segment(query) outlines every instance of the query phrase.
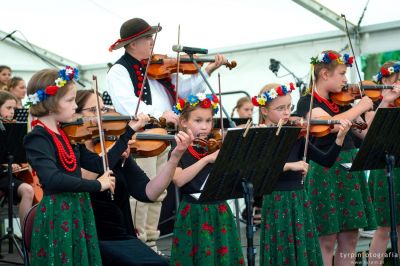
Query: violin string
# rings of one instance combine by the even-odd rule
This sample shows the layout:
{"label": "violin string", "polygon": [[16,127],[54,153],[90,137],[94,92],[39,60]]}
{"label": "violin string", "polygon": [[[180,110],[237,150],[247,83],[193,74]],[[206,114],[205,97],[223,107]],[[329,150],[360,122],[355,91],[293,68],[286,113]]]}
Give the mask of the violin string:
{"label": "violin string", "polygon": [[356,71],[359,79],[359,84],[360,96],[363,97],[364,91],[363,91],[361,82],[362,82],[361,76],[358,65],[355,54],[351,40],[346,17],[344,14],[341,14],[341,16],[344,20],[345,24],[346,34],[348,38],[350,47],[354,58],[354,62],[356,67]]}

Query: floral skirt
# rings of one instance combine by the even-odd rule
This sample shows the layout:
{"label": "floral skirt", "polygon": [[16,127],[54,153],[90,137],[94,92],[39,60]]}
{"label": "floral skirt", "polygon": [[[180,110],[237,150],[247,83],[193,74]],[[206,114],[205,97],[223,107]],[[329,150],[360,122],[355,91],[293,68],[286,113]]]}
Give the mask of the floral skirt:
{"label": "floral skirt", "polygon": [[326,168],[313,162],[310,163],[311,167],[306,178],[305,184],[313,210],[313,214],[319,236],[333,234],[343,231],[354,230],[361,228],[368,230],[376,229],[376,221],[373,209],[372,199],[370,195],[364,172],[348,172],[339,164],[351,162],[356,154],[356,150],[342,151],[334,164],[331,168]]}
{"label": "floral skirt", "polygon": [[321,253],[317,234],[312,213],[311,205],[308,199],[307,193],[303,190],[295,191],[275,191],[269,195],[265,195],[263,199],[261,231],[260,240],[260,265],[323,265]]}
{"label": "floral skirt", "polygon": [[170,265],[177,266],[206,265],[206,266],[241,265],[245,264],[235,222],[230,208],[226,202],[222,202],[217,204],[202,204],[192,203],[182,200],[180,204],[174,229],[174,235],[172,240],[172,244]]}
{"label": "floral skirt", "polygon": [[[368,182],[369,183],[369,187],[375,210],[376,217],[377,223],[380,226],[386,227],[390,226],[390,222],[389,193],[387,179],[384,170],[372,170],[370,174]],[[396,168],[398,169],[394,169],[394,190],[395,196],[396,218],[396,222],[398,226],[400,223],[400,168]]]}
{"label": "floral skirt", "polygon": [[97,235],[93,213],[88,193],[59,193],[61,194],[46,195],[39,204],[34,221],[31,244],[31,265],[95,265],[102,265],[99,249]]}

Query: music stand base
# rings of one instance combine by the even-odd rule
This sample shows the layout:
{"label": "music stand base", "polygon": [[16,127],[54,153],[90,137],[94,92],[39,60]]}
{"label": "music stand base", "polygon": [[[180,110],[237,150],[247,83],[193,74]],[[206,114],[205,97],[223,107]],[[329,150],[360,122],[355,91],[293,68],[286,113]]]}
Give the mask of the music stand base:
{"label": "music stand base", "polygon": [[[255,229],[253,222],[253,184],[249,181],[243,178],[242,182],[242,186],[244,194],[244,198],[246,207],[246,227],[247,249],[247,258],[248,266],[254,266],[255,264],[255,260],[256,248],[254,248],[253,240]],[[240,235],[240,230],[239,233]]]}
{"label": "music stand base", "polygon": [[398,247],[397,243],[398,241],[396,221],[395,197],[394,188],[394,181],[393,170],[395,166],[395,157],[392,155],[388,154],[387,153],[385,157],[386,161],[386,172],[388,185],[390,214],[391,224],[390,237],[392,252],[393,253],[392,260],[392,265],[396,266],[399,265],[398,262]]}

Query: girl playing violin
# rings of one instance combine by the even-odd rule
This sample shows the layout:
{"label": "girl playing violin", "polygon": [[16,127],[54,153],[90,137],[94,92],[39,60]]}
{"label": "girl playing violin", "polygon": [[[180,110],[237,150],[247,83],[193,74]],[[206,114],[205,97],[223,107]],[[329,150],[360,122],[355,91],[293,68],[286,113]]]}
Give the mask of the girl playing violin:
{"label": "girl playing violin", "polygon": [[[385,253],[388,241],[389,241],[390,223],[389,199],[387,179],[383,170],[375,170],[370,172],[369,179],[368,181],[371,195],[375,211],[377,223],[378,226],[374,234],[370,247],[370,252],[369,261],[370,265],[382,265],[385,257]],[[382,65],[381,69],[374,78],[376,83],[386,85],[396,85],[400,87],[399,77],[400,79],[400,64],[393,61],[388,61]],[[394,185],[396,209],[400,210],[400,183],[398,179],[394,179]],[[397,231],[400,232],[400,216],[397,214]],[[399,176],[400,172],[397,167],[394,171],[394,176]],[[383,98],[385,98],[388,91],[383,91]],[[389,106],[393,107],[393,102],[391,102]],[[400,249],[400,244],[398,241],[398,245]]]}
{"label": "girl playing violin", "polygon": [[[199,203],[191,194],[200,192],[203,184],[206,180],[220,151],[209,154],[194,146],[190,146],[180,160],[172,181],[181,189],[182,197],[175,222],[170,265],[244,265],[244,260],[236,226],[234,222],[232,213],[228,204],[224,201],[205,204]],[[200,93],[196,95],[189,95],[188,100],[180,99],[174,109],[175,113],[180,114],[180,128],[192,131],[194,136],[204,140],[212,131],[212,115],[218,112],[218,100],[215,95]]]}
{"label": "girl playing violin", "polygon": [[[145,173],[129,155],[130,149],[128,148],[121,158],[113,170],[116,180],[116,187],[113,201],[107,192],[95,192],[91,193],[91,198],[96,224],[97,232],[100,243],[100,249],[103,265],[168,265],[167,261],[156,253],[148,246],[138,239],[134,231],[129,201],[130,196],[131,196],[143,202],[151,202],[157,199],[170,183],[177,164],[183,153],[186,151],[188,144],[192,142],[193,137],[183,132],[179,132],[176,137],[176,141],[178,145],[171,153],[171,157],[156,176],[150,180]],[[77,95],[76,102],[78,106],[76,112],[84,117],[93,117],[96,113],[96,95],[93,90],[78,90]],[[98,174],[82,169],[83,178],[88,179],[96,179]],[[89,140],[84,143],[89,150],[94,150],[94,144],[92,140]],[[100,109],[104,107],[101,97],[99,97]],[[107,116],[106,112],[103,117]]]}
{"label": "girl playing violin", "polygon": [[[19,216],[21,224],[25,215],[32,206],[32,202],[34,194],[32,186],[19,180],[14,178],[13,181],[14,182],[13,193],[14,197],[13,202],[16,203],[20,200],[19,211]],[[5,119],[10,121],[13,119],[14,113],[17,103],[17,99],[13,95],[6,91],[0,91],[0,118]],[[0,189],[7,194],[8,192],[8,185],[9,181],[6,175],[0,178]],[[12,171],[17,172],[22,169],[20,165],[13,163],[12,166]]]}
{"label": "girl playing violin", "polygon": [[[344,162],[349,162],[357,154],[351,134],[354,134],[361,138],[366,134],[366,130],[359,132],[354,130],[346,136],[342,150],[335,164],[329,168],[324,167],[312,162],[310,171],[305,182],[313,208],[313,212],[318,232],[321,249],[323,255],[324,265],[331,265],[336,241],[337,245],[335,259],[335,265],[351,265],[354,261],[359,228],[373,228],[376,224],[371,198],[367,188],[366,179],[363,172],[346,172],[340,164]],[[354,59],[347,54],[342,55],[334,51],[329,50],[323,52],[316,57],[311,59],[312,68],[311,73],[315,77],[310,83],[313,88],[314,98],[312,109],[312,118],[330,116],[336,119],[361,120],[360,115],[372,109],[373,103],[366,95],[355,106],[340,106],[331,101],[331,93],[338,93],[347,82],[346,73],[347,67],[352,65]],[[330,135],[312,140],[313,144],[323,150],[327,150],[336,138],[335,128]],[[309,111],[311,95],[307,95],[300,98],[297,108],[297,113],[305,117]],[[384,107],[388,105],[390,96],[384,98],[380,106]],[[373,120],[372,114],[366,123]],[[342,254],[351,254],[345,256]]]}
{"label": "girl playing violin", "polygon": [[[322,259],[320,250],[310,202],[308,196],[303,187],[302,180],[308,170],[308,163],[302,161],[305,145],[305,140],[302,136],[297,141],[292,150],[272,193],[264,196],[262,206],[261,246],[260,265],[322,265]],[[259,120],[260,125],[276,125],[281,121],[287,123],[289,119],[292,105],[291,100],[291,91],[295,89],[292,83],[288,86],[276,84],[267,84],[261,90],[258,96],[253,97],[252,101],[255,106],[259,106]],[[347,120],[341,120],[341,124],[336,138],[326,154],[310,143],[307,157],[321,165],[328,167],[332,166],[341,149],[346,134],[352,124]]]}
{"label": "girl playing violin", "polygon": [[[33,226],[32,241],[32,265],[101,265],[97,234],[90,199],[88,192],[104,191],[109,189],[114,192],[115,180],[110,171],[104,172],[101,157],[89,151],[82,145],[71,145],[65,134],[58,124],[62,122],[69,122],[73,119],[77,107],[75,102],[76,92],[75,81],[78,77],[78,70],[67,66],[66,68],[59,71],[52,69],[44,69],[34,74],[28,84],[28,100],[31,115],[38,118],[32,123],[34,128],[24,139],[28,162],[37,173],[43,188],[44,196],[38,207]],[[125,132],[108,153],[110,169],[112,169],[119,160],[135,130],[140,129],[149,117],[140,114],[138,121],[131,121]],[[82,178],[81,167],[102,175],[96,180],[87,180]]]}

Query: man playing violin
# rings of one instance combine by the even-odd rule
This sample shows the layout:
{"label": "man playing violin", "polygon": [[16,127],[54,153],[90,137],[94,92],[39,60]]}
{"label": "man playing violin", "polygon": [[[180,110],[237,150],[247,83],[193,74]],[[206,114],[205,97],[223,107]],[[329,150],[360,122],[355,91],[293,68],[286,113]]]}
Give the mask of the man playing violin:
{"label": "man playing violin", "polygon": [[[124,115],[134,115],[138,102],[140,91],[143,87],[143,92],[139,108],[139,112],[148,114],[157,118],[164,117],[168,123],[178,124],[178,116],[171,111],[176,99],[176,93],[181,97],[185,98],[190,94],[195,94],[205,91],[205,84],[200,74],[195,74],[186,79],[179,78],[179,90],[175,87],[177,74],[173,74],[169,77],[162,79],[155,80],[150,78],[144,81],[146,65],[145,60],[149,59],[154,45],[153,34],[161,30],[161,27],[151,26],[144,20],[140,18],[134,18],[123,23],[120,29],[120,38],[110,47],[110,51],[119,49],[123,47],[125,51],[124,55],[112,66],[107,75],[107,79],[108,91],[115,107],[116,111]],[[135,226],[138,231],[139,238],[155,250],[157,250],[156,243],[160,233],[157,228],[161,210],[161,201],[166,197],[166,192],[158,198],[157,202],[149,204],[131,201],[131,208]],[[167,159],[168,149],[158,156],[147,158],[137,159],[137,163],[146,173],[150,177],[154,177],[165,163]],[[226,59],[221,55],[215,55],[215,61],[207,65],[205,69],[205,74],[208,78],[213,71],[220,67]]]}

